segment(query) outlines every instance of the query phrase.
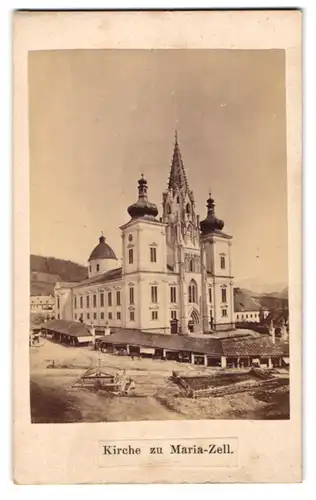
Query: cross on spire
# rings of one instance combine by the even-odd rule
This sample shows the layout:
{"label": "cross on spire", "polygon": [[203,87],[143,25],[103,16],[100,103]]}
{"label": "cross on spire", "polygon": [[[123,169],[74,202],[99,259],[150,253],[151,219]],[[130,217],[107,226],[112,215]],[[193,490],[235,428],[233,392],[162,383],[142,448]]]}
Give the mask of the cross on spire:
{"label": "cross on spire", "polygon": [[189,191],[189,188],[183,164],[179,145],[178,140],[178,133],[176,128],[175,130],[175,140],[173,156],[171,168],[168,185],[169,189],[176,189],[176,188],[180,189],[184,186],[186,191]]}

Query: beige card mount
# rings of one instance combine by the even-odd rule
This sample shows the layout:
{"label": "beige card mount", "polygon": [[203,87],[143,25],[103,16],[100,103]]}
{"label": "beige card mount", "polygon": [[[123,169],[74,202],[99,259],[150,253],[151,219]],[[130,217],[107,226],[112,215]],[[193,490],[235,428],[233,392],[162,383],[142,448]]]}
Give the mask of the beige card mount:
{"label": "beige card mount", "polygon": [[15,13],[14,20],[14,477],[18,484],[300,482],[301,476],[301,12],[293,10],[273,11]]}

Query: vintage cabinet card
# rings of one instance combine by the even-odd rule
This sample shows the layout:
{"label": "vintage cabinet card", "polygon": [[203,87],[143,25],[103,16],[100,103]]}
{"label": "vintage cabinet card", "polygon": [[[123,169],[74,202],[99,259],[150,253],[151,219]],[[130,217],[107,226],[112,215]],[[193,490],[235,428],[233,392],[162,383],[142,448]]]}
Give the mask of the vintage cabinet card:
{"label": "vintage cabinet card", "polygon": [[14,479],[19,484],[124,483],[300,482],[301,478],[301,274],[300,267],[301,215],[301,12],[284,11],[196,12],[90,12],[16,13],[14,17],[14,319]]}

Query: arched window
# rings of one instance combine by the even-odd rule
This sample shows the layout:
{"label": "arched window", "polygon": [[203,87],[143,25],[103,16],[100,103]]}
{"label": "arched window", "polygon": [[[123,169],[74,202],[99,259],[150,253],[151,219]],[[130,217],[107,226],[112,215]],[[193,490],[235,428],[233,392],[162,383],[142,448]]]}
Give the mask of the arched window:
{"label": "arched window", "polygon": [[181,203],[180,202],[180,198],[181,197],[177,196],[176,201],[177,204]]}
{"label": "arched window", "polygon": [[188,290],[189,294],[189,303],[197,303],[198,298],[197,289],[197,285],[195,281],[193,280],[191,280]]}
{"label": "arched window", "polygon": [[194,263],[192,257],[189,261],[189,270],[190,272],[194,272]]}
{"label": "arched window", "polygon": [[171,214],[172,210],[171,211],[171,206],[168,204],[166,209],[167,213],[167,214]]}
{"label": "arched window", "polygon": [[189,203],[187,203],[186,208],[186,212],[189,216],[191,212],[191,207]]}

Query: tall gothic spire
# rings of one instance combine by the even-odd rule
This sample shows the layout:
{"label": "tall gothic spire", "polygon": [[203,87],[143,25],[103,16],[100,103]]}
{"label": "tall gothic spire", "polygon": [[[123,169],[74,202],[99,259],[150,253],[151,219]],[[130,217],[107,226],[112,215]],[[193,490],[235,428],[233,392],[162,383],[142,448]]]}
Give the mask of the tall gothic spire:
{"label": "tall gothic spire", "polygon": [[175,142],[172,162],[170,174],[169,179],[168,188],[171,189],[176,190],[176,188],[180,189],[184,187],[186,191],[189,191],[189,188],[184,168],[183,164],[179,145],[178,140],[178,134],[176,129],[175,134]]}

